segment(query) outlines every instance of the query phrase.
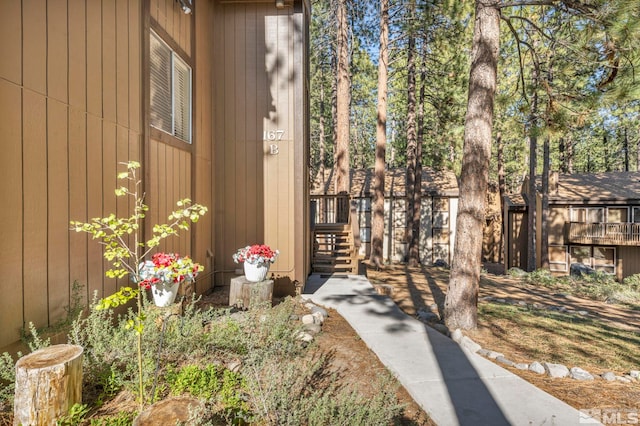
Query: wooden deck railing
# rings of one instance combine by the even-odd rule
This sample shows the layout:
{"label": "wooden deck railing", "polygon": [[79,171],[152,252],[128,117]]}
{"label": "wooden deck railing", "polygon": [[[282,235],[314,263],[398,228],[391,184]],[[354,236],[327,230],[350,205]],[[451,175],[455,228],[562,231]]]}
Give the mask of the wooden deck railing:
{"label": "wooden deck railing", "polygon": [[321,223],[349,223],[350,207],[350,197],[347,195],[311,195],[311,200],[312,224]]}
{"label": "wooden deck railing", "polygon": [[616,245],[627,245],[636,246],[640,245],[640,223],[594,223],[568,222],[568,238],[570,243],[591,244]]}
{"label": "wooden deck railing", "polygon": [[337,223],[350,224],[354,241],[354,246],[356,253],[361,244],[360,232],[357,209],[355,204],[349,195],[334,195],[311,195],[311,229],[313,230],[316,224],[332,224]]}

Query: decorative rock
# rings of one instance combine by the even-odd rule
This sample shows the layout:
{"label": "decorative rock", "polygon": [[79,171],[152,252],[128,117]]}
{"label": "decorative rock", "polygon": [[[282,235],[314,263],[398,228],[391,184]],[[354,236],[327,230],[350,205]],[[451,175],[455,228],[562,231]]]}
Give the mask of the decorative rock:
{"label": "decorative rock", "polygon": [[313,321],[317,324],[323,324],[325,320],[326,317],[320,312],[315,312],[311,314],[315,321]]}
{"label": "decorative rock", "polygon": [[307,314],[302,317],[302,323],[306,325],[309,324],[317,324],[319,323],[318,319],[314,316],[310,314]]}
{"label": "decorative rock", "polygon": [[577,312],[578,314],[582,316],[586,316],[590,314],[589,313],[588,311],[581,310]]}
{"label": "decorative rock", "polygon": [[323,318],[323,323],[329,315],[327,310],[321,307],[317,306],[313,306],[310,311],[313,314],[318,314],[322,316]]}
{"label": "decorative rock", "polygon": [[544,305],[537,303],[533,303],[532,306],[533,308],[538,309],[543,309],[544,307]]}
{"label": "decorative rock", "polygon": [[522,370],[528,370],[529,366],[529,364],[525,363],[517,363],[513,366],[517,369]]}
{"label": "decorative rock", "polygon": [[640,371],[636,370],[631,370],[628,375],[636,379],[640,379]]}
{"label": "decorative rock", "polygon": [[637,380],[637,379],[629,375],[624,375],[623,377],[627,379],[631,382],[633,382]]}
{"label": "decorative rock", "polygon": [[631,383],[631,380],[625,377],[620,376],[616,376],[616,380],[623,383]]}
{"label": "decorative rock", "polygon": [[489,302],[494,300],[494,297],[490,296],[487,296],[480,298],[480,301],[485,301]]}
{"label": "decorative rock", "polygon": [[517,304],[521,306],[527,306],[527,303],[524,301],[518,301],[518,303]]}
{"label": "decorative rock", "polygon": [[240,360],[236,359],[228,363],[226,366],[227,369],[233,372],[237,372],[239,371],[241,366],[242,366],[242,362]]}
{"label": "decorative rock", "polygon": [[469,351],[473,353],[474,353],[478,352],[481,348],[481,346],[470,338],[466,336],[463,336],[460,342],[459,341],[460,346]]}
{"label": "decorative rock", "polygon": [[307,343],[312,342],[314,338],[310,333],[306,332],[300,332],[299,334],[298,332],[297,338],[301,341]]}
{"label": "decorative rock", "polygon": [[614,373],[612,372],[606,372],[601,375],[601,376],[604,380],[608,381],[612,381],[616,380],[616,377]]}
{"label": "decorative rock", "polygon": [[490,352],[489,350],[483,348],[479,350],[476,352],[480,355],[487,357]]}
{"label": "decorative rock", "polygon": [[491,359],[495,359],[499,357],[504,357],[504,354],[497,352],[489,350],[489,352],[486,356]]}
{"label": "decorative rock", "polygon": [[594,376],[585,370],[579,367],[573,367],[570,371],[570,377],[576,380],[584,381],[587,380],[594,380]]}
{"label": "decorative rock", "polygon": [[534,361],[529,365],[528,370],[538,374],[544,374],[546,370],[545,369],[543,365],[537,361]]}
{"label": "decorative rock", "polygon": [[497,302],[500,303],[506,303],[506,300],[503,298],[498,298],[494,300]]}
{"label": "decorative rock", "polygon": [[459,343],[462,341],[463,335],[460,329],[455,329],[451,334],[451,339],[456,342]]}
{"label": "decorative rock", "polygon": [[544,362],[543,365],[548,376],[555,378],[563,378],[569,376],[569,369],[565,366],[561,364],[556,364]]}
{"label": "decorative rock", "polygon": [[[133,426],[142,426],[164,424],[174,424],[195,425],[199,423],[199,419],[201,418],[205,408],[203,403],[194,398],[182,397],[175,397],[160,401],[148,407],[134,419]],[[221,423],[215,422],[216,425]]]}
{"label": "decorative rock", "polygon": [[512,361],[508,359],[503,356],[500,356],[496,358],[496,361],[502,364],[506,365],[510,367],[514,367],[515,365],[516,364]]}
{"label": "decorative rock", "polygon": [[317,334],[321,332],[321,326],[318,324],[306,324],[304,327],[305,330],[313,335]]}

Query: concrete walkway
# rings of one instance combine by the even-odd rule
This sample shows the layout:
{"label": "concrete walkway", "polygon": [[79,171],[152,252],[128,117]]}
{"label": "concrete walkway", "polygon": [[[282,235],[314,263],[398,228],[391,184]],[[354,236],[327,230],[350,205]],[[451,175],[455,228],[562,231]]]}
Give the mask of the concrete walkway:
{"label": "concrete walkway", "polygon": [[389,297],[377,294],[365,276],[334,277],[324,278],[318,275],[312,275],[306,284],[303,296],[317,304],[337,310],[350,324],[368,346],[397,378],[415,400],[439,426],[459,425],[490,426],[506,425],[561,426],[584,424],[599,424],[594,419],[581,417],[580,412],[515,375],[479,355],[464,350],[449,338],[402,312]]}

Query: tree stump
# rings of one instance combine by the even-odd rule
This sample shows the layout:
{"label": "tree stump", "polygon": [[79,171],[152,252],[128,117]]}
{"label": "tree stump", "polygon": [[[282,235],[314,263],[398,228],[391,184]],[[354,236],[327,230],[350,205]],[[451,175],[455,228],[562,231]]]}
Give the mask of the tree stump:
{"label": "tree stump", "polygon": [[273,280],[266,280],[259,282],[251,282],[247,280],[245,276],[242,276],[231,279],[231,284],[229,296],[229,306],[235,306],[242,309],[246,309],[261,303],[267,302],[270,304],[272,301],[274,282]]}
{"label": "tree stump", "polygon": [[82,361],[83,347],[74,345],[62,344],[38,350],[19,359],[16,364],[15,396],[14,407],[14,425],[55,425],[58,418],[66,414],[73,405],[82,401]]}

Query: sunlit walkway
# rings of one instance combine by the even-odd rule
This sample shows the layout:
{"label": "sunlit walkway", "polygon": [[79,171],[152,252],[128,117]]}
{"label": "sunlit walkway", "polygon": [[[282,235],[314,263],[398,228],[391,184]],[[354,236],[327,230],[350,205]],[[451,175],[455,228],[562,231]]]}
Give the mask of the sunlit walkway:
{"label": "sunlit walkway", "polygon": [[317,304],[336,309],[350,324],[363,340],[398,379],[416,401],[439,426],[458,425],[546,425],[575,425],[595,422],[591,419],[580,419],[580,412],[515,375],[480,356],[461,349],[455,342],[417,320],[403,313],[389,297],[377,294],[365,276],[332,277],[326,278],[314,274],[307,282],[304,295]]}

